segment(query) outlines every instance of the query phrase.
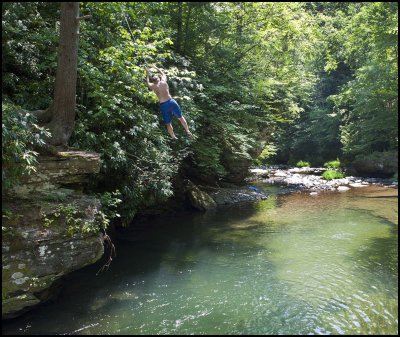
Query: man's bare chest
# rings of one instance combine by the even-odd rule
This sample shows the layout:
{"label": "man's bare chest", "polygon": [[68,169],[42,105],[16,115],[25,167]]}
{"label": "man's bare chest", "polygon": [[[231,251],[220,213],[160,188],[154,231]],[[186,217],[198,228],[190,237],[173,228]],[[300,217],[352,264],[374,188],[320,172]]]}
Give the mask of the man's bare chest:
{"label": "man's bare chest", "polygon": [[169,88],[167,83],[160,83],[152,88],[154,89],[153,90],[157,93],[162,93],[167,92]]}

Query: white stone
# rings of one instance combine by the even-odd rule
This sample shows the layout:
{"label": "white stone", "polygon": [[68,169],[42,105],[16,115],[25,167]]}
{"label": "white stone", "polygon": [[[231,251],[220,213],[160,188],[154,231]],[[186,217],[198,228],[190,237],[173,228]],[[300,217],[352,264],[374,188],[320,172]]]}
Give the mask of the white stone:
{"label": "white stone", "polygon": [[251,169],[250,172],[255,173],[259,173],[261,174],[268,173],[268,170],[262,169]]}
{"label": "white stone", "polygon": [[13,283],[17,284],[18,285],[25,283],[28,279],[29,281],[29,277],[25,277],[23,278],[19,278],[13,281]]}
{"label": "white stone", "polygon": [[40,246],[39,249],[39,253],[42,258],[45,254],[45,252],[48,247],[46,246]]}
{"label": "white stone", "polygon": [[287,175],[288,174],[282,171],[276,171],[274,174],[274,176],[281,177],[286,177]]}
{"label": "white stone", "polygon": [[24,276],[23,273],[19,272],[15,272],[17,273],[12,274],[11,278],[15,279],[22,278]]}
{"label": "white stone", "polygon": [[337,189],[339,191],[346,191],[350,189],[349,187],[345,186],[338,186]]}
{"label": "white stone", "polygon": [[360,187],[364,187],[368,185],[364,185],[360,183],[356,182],[357,183],[348,184],[352,187],[356,187],[354,188]]}

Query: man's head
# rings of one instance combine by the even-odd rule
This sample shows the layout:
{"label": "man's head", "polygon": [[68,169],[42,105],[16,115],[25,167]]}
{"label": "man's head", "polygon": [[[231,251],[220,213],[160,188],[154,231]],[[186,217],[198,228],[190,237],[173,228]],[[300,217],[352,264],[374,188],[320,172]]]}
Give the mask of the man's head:
{"label": "man's head", "polygon": [[157,75],[153,75],[150,79],[150,82],[154,83],[158,83],[160,80],[160,79]]}

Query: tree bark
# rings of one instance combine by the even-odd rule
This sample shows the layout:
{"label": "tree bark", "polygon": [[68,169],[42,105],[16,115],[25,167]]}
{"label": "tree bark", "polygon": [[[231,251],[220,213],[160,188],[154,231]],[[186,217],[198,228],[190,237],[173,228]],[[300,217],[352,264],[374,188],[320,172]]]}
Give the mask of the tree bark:
{"label": "tree bark", "polygon": [[186,15],[185,28],[185,39],[183,49],[183,53],[184,55],[187,51],[188,44],[189,38],[189,24],[191,15],[192,5],[190,2],[187,2],[188,10],[187,17]]}
{"label": "tree bark", "polygon": [[66,146],[74,128],[75,120],[76,94],[77,70],[79,31],[79,2],[61,2],[60,39],[58,51],[58,60],[55,83],[54,96],[54,100],[52,105],[49,109],[52,114],[52,119],[47,126],[52,134],[48,144],[56,146],[61,145]]}
{"label": "tree bark", "polygon": [[182,2],[178,2],[178,14],[177,29],[177,33],[176,48],[176,52],[179,53],[180,53],[181,49],[182,39]]}

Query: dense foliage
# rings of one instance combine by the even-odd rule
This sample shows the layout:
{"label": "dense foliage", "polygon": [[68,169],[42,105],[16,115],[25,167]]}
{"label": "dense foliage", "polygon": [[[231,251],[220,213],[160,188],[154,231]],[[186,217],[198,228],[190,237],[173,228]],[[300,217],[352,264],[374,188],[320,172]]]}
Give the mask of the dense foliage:
{"label": "dense foliage", "polygon": [[398,98],[397,94],[398,86],[398,4],[394,2],[386,3],[315,3],[307,5],[307,9],[312,12],[319,27],[321,48],[319,56],[313,60],[318,77],[311,105],[304,107],[304,111],[296,122],[285,129],[280,136],[283,144],[277,159],[290,161],[293,163],[300,159],[306,159],[320,166],[325,160],[340,156],[348,163],[357,156],[365,156],[377,151],[397,150],[398,146]]}
{"label": "dense foliage", "polygon": [[[287,162],[294,164],[303,159],[315,165],[343,156],[348,159],[378,151],[396,150],[398,146],[397,123],[397,3],[364,3],[166,2],[89,2],[80,4],[81,15],[92,14],[91,19],[81,21],[80,28],[76,124],[69,146],[96,151],[102,155],[103,165],[99,176],[92,186],[93,192],[110,193],[119,190],[121,202],[117,207],[123,222],[129,222],[138,210],[160,204],[174,194],[174,182],[179,176],[214,183],[240,180],[242,170],[261,154],[258,163]],[[51,102],[54,83],[59,27],[59,3],[32,2],[22,3],[7,2],[2,6],[3,52],[3,102],[7,101],[10,107],[20,106],[25,110],[45,109]],[[174,128],[180,140],[174,143],[169,139],[159,113],[156,96],[148,90],[144,80],[146,64],[161,67],[167,74],[171,93],[179,103],[196,139],[185,139],[180,125],[174,120]],[[22,171],[30,170],[34,153],[28,152],[33,141],[18,121],[24,119],[17,108],[3,109],[3,137],[3,166],[25,161]],[[17,151],[9,140],[12,127],[18,131],[13,134],[23,146]]]}
{"label": "dense foliage", "polygon": [[27,175],[36,170],[37,158],[38,152],[35,150],[44,144],[44,137],[49,134],[44,128],[37,125],[35,117],[28,113],[21,113],[21,108],[9,102],[2,102],[2,192],[18,183],[21,177]]}
{"label": "dense foliage", "polygon": [[345,177],[345,174],[341,172],[334,170],[327,170],[322,174],[322,178],[326,180],[340,179]]}

